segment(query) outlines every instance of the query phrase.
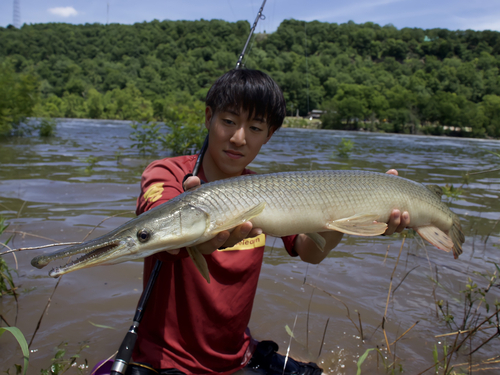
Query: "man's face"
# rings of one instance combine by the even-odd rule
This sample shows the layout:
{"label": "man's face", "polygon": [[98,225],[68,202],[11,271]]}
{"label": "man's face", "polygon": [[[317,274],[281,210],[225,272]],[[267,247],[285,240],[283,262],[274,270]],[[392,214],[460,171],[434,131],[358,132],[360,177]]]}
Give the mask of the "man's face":
{"label": "man's face", "polygon": [[209,132],[209,144],[207,152],[204,162],[204,169],[208,179],[213,180],[237,176],[241,175],[245,167],[252,162],[259,152],[261,148],[271,137],[275,130],[270,130],[265,118],[249,118],[248,111],[236,110],[230,110],[212,113],[211,107],[207,107],[205,112],[206,118],[205,124]]}

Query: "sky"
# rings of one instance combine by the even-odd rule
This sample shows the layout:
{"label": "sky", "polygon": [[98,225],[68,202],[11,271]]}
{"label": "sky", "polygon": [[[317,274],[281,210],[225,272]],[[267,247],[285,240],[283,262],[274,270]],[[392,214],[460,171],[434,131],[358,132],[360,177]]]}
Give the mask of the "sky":
{"label": "sky", "polygon": [[[265,19],[259,21],[257,32],[273,32],[284,19],[344,23],[351,20],[356,23],[373,22],[381,25],[392,24],[399,29],[404,27],[435,28],[446,28],[452,30],[493,30],[500,31],[500,0],[350,0],[346,1],[322,0],[267,0],[264,10]],[[59,22],[78,24],[91,23],[116,23],[131,24],[155,19],[162,20],[180,20],[221,19],[232,22],[239,20],[246,20],[252,25],[263,0],[260,0],[129,0],[18,0],[21,24]],[[5,27],[13,22],[14,0],[0,0],[0,26]]]}

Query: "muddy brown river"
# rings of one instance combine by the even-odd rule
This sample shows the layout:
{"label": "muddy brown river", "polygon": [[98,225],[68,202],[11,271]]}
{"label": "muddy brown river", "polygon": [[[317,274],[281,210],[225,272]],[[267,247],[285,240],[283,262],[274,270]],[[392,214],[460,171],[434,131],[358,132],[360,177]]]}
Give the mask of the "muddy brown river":
{"label": "muddy brown river", "polygon": [[[280,240],[269,238],[250,325],[254,338],[275,340],[282,351],[302,360],[315,361],[329,374],[356,374],[358,360],[369,349],[378,348],[381,354],[371,350],[361,367],[363,374],[407,373],[418,374],[435,364],[434,350],[440,359],[467,335],[454,333],[463,325],[465,300],[469,294],[473,304],[466,322],[477,325],[495,310],[495,302],[500,300],[500,288],[495,264],[500,265],[500,171],[477,173],[500,167],[500,141],[316,130],[281,129],[265,147],[250,168],[260,173],[295,170],[338,169],[357,169],[383,172],[395,167],[402,176],[419,182],[461,188],[456,197],[443,197],[461,218],[466,238],[463,255],[458,259],[423,242],[419,236],[409,231],[403,245],[403,236],[368,238],[345,236],[340,245],[319,265],[308,265],[286,255]],[[144,157],[131,147],[129,123],[86,120],[60,120],[55,137],[44,139],[37,137],[0,139],[0,213],[10,225],[0,239],[3,243],[10,237],[9,248],[40,246],[57,242],[82,241],[91,230],[90,238],[102,235],[133,217],[141,173],[149,162],[166,154]],[[31,344],[28,374],[36,374],[51,367],[58,346],[66,349],[59,362],[79,352],[75,364],[67,372],[89,374],[95,363],[113,355],[130,325],[142,288],[142,265],[140,261],[80,270],[64,276],[59,281],[48,276],[48,269],[37,270],[29,264],[33,257],[57,248],[25,250],[3,256],[13,273],[18,294],[17,299],[9,295],[0,296],[0,313],[7,323],[20,329]],[[456,373],[500,374],[500,341],[494,327],[480,330],[450,358]],[[22,353],[13,337],[5,332],[0,339],[0,370],[15,373],[14,364],[22,364]],[[342,139],[354,141],[354,147],[348,158],[339,157],[336,150]],[[468,294],[464,292],[469,278],[478,286]],[[444,373],[443,362],[426,373]],[[481,328],[493,326],[499,322],[494,319]],[[442,300],[442,313],[435,304]],[[490,341],[470,354],[491,336]],[[43,312],[50,298],[50,306]]]}

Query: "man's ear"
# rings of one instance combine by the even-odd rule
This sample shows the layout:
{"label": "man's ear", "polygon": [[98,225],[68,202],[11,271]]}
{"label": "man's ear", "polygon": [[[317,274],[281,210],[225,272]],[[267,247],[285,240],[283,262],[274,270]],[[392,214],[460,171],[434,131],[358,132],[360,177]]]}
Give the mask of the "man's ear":
{"label": "man's ear", "polygon": [[268,131],[268,135],[264,143],[265,145],[268,142],[276,130],[276,128],[272,127],[270,127]]}
{"label": "man's ear", "polygon": [[207,106],[205,110],[205,126],[208,130],[210,129],[210,125],[212,120],[213,114],[211,107]]}

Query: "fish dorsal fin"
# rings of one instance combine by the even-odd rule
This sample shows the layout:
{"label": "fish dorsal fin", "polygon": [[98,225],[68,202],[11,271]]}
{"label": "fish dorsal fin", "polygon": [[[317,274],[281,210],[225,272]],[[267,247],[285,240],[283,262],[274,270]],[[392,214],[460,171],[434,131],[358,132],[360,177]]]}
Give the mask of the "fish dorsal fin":
{"label": "fish dorsal fin", "polygon": [[443,194],[443,190],[442,189],[439,185],[432,184],[430,185],[425,185],[430,191],[434,193],[440,198],[441,198]]}
{"label": "fish dorsal fin", "polygon": [[364,236],[374,236],[383,234],[387,228],[387,224],[375,221],[380,217],[374,214],[360,214],[337,220],[326,223],[326,229],[335,230],[346,234]]}
{"label": "fish dorsal fin", "polygon": [[247,211],[231,220],[229,220],[221,225],[216,227],[217,232],[232,229],[237,226],[247,221],[248,221],[257,216],[264,210],[266,203],[264,200]]}
{"label": "fish dorsal fin", "polygon": [[454,245],[452,239],[445,233],[435,226],[429,225],[430,226],[425,226],[414,228],[421,237],[436,247],[447,252],[452,250]]}
{"label": "fish dorsal fin", "polygon": [[186,249],[190,257],[198,270],[208,283],[210,283],[210,277],[208,267],[206,260],[200,252],[195,246],[191,246],[193,247],[186,247]]}
{"label": "fish dorsal fin", "polygon": [[326,242],[325,238],[323,237],[318,233],[305,233],[305,235],[311,239],[317,246],[320,251],[323,252],[325,248]]}

